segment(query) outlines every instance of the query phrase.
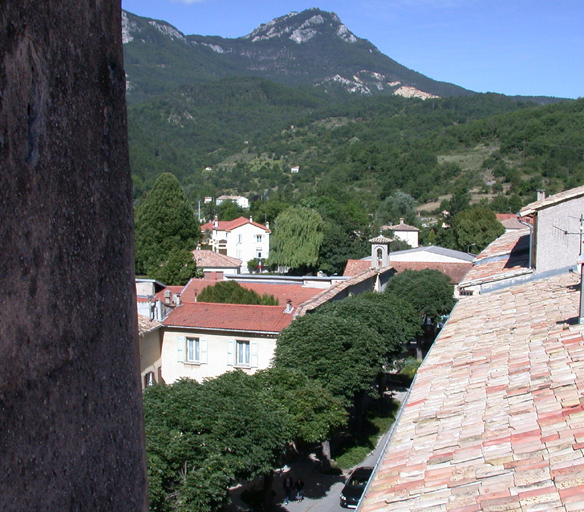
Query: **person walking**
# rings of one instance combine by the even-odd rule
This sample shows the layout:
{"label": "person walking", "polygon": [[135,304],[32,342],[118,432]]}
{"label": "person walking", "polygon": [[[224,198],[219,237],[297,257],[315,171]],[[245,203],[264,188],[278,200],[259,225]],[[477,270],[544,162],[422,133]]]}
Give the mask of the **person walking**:
{"label": "person walking", "polygon": [[285,499],[284,504],[288,504],[290,500],[292,491],[294,487],[294,483],[290,475],[287,473],[285,477],[283,482],[283,486],[285,494]]}
{"label": "person walking", "polygon": [[304,483],[303,481],[299,476],[294,483],[295,496],[297,501],[302,501],[303,499],[303,495]]}

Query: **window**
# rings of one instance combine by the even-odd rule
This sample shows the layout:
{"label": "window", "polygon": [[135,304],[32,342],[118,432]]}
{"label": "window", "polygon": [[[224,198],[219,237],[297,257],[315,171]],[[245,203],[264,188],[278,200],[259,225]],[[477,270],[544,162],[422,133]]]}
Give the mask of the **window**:
{"label": "window", "polygon": [[200,340],[197,338],[186,338],[186,362],[200,362]]}
{"label": "window", "polygon": [[238,242],[236,243],[241,244],[242,242],[242,234],[238,234]]}
{"label": "window", "polygon": [[258,368],[258,343],[254,341],[250,342],[249,340],[228,340],[227,345],[227,358],[228,356],[227,364],[230,366],[234,366],[254,368]]}
{"label": "window", "polygon": [[155,383],[154,374],[153,372],[149,372],[144,375],[144,387],[149,387],[154,385]]}
{"label": "window", "polygon": [[261,259],[262,258],[262,254],[261,250],[257,250],[256,255],[257,259]]}
{"label": "window", "polygon": [[178,336],[177,339],[178,361],[180,362],[194,364],[207,364],[207,359],[208,343],[206,339],[202,339],[195,337]]}
{"label": "window", "polygon": [[262,235],[256,235],[256,241],[257,243],[261,243],[262,241]]}
{"label": "window", "polygon": [[249,366],[250,364],[250,342],[248,341],[236,340],[236,365]]}

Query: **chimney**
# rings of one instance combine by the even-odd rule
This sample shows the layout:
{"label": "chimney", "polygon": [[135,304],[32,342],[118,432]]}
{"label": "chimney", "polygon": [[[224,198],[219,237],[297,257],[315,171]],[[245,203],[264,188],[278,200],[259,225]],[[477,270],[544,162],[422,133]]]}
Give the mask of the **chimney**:
{"label": "chimney", "polygon": [[284,312],[286,314],[290,314],[293,312],[294,308],[292,307],[292,303],[290,299],[288,299],[287,302]]}
{"label": "chimney", "polygon": [[253,218],[250,214],[249,221],[251,224],[253,222]]}
{"label": "chimney", "polygon": [[269,230],[269,224],[268,220],[265,224],[267,230],[268,228]]}
{"label": "chimney", "polygon": [[215,215],[213,223],[213,228],[218,228],[218,217],[219,216]]}
{"label": "chimney", "polygon": [[546,196],[546,191],[543,189],[539,190],[537,190],[537,201],[541,201],[545,200]]}
{"label": "chimney", "polygon": [[172,293],[171,290],[166,289],[164,292],[164,300],[166,305],[170,305],[171,297]]}
{"label": "chimney", "polygon": [[400,224],[404,224],[404,218],[400,218]]}

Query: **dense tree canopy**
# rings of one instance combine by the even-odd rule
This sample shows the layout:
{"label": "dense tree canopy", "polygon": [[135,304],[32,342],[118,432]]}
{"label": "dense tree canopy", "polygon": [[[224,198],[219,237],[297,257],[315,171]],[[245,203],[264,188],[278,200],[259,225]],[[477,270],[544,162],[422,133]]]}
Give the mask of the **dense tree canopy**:
{"label": "dense tree canopy", "polygon": [[[135,238],[136,270],[137,274],[157,275],[160,267],[174,265],[178,267],[173,271],[167,268],[164,274],[171,275],[180,275],[183,282],[186,273],[193,268],[186,263],[183,250],[190,251],[195,249],[197,243],[201,238],[201,233],[192,208],[174,175],[169,173],[164,173],[157,179],[153,188],[137,206],[135,212]],[[184,284],[180,282],[168,282],[165,284]]]}
{"label": "dense tree canopy", "polygon": [[322,217],[313,209],[302,207],[290,207],[278,215],[270,242],[270,252],[269,261],[271,265],[275,265],[296,268],[315,265],[318,260],[319,252],[324,236],[323,231],[324,223]]}
{"label": "dense tree canopy", "polygon": [[191,380],[182,380],[167,386],[161,385],[148,388],[144,394],[144,410],[150,501],[151,510],[158,512],[182,511],[189,512],[212,512],[221,510],[228,498],[228,488],[237,478],[250,479],[270,473],[279,456],[284,452],[287,442],[292,441],[294,430],[286,410],[273,400],[248,375],[236,370],[200,384]]}
{"label": "dense tree canopy", "polygon": [[399,273],[390,279],[385,290],[384,294],[394,296],[411,304],[414,309],[418,314],[420,323],[423,316],[427,316],[433,318],[450,313],[455,304],[453,285],[447,277],[438,270],[426,269],[421,271],[407,270]]}
{"label": "dense tree canopy", "polygon": [[370,389],[371,383],[382,369],[386,360],[387,346],[386,342],[376,330],[363,323],[332,315],[309,314],[295,319],[280,335],[275,353],[274,365],[278,368],[298,369],[311,379],[316,380],[336,396],[344,398],[346,406],[351,405],[359,393]]}
{"label": "dense tree canopy", "polygon": [[453,239],[455,246],[453,247],[461,251],[468,251],[472,245],[474,251],[479,252],[483,250],[487,245],[503,234],[505,230],[502,224],[497,220],[494,212],[487,207],[475,206],[461,211],[452,218],[451,225]]}

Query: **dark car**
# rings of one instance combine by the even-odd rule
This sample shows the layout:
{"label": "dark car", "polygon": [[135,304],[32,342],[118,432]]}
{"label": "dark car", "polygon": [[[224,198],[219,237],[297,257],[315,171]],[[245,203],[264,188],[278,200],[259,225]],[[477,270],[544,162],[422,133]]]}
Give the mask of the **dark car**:
{"label": "dark car", "polygon": [[354,470],[345,485],[340,495],[340,505],[345,508],[356,508],[359,501],[364,491],[370,477],[373,471],[373,467],[359,467]]}

